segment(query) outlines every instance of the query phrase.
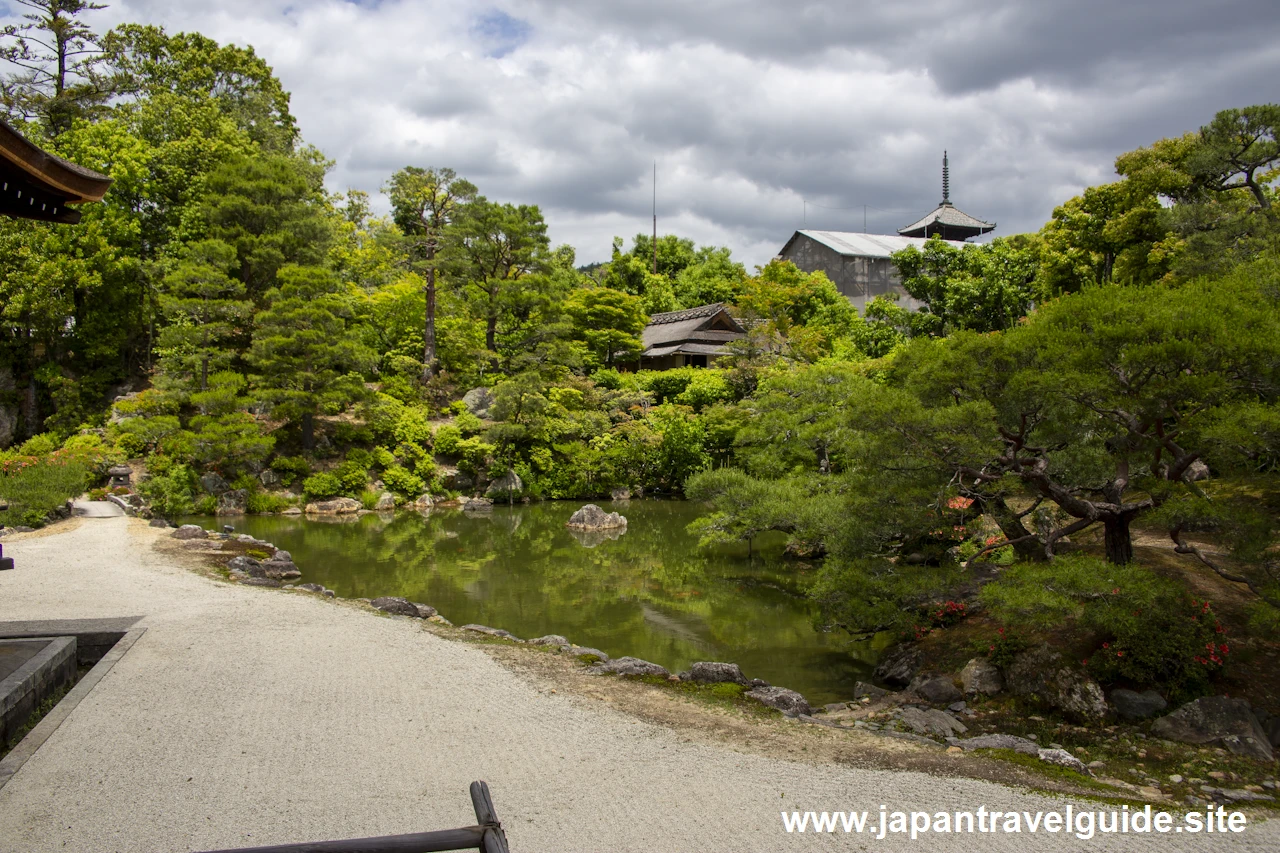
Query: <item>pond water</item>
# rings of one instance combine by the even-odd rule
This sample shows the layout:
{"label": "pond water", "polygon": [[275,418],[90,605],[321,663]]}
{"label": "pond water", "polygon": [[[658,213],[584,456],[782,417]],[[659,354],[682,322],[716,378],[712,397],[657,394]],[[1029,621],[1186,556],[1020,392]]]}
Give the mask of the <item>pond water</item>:
{"label": "pond water", "polygon": [[[868,680],[880,649],[869,642],[851,642],[845,634],[815,631],[812,605],[803,595],[814,568],[781,558],[781,542],[757,540],[750,556],[745,548],[700,549],[686,527],[699,513],[699,506],[688,502],[645,500],[603,506],[627,516],[629,527],[618,537],[570,532],[563,525],[581,503],[551,502],[493,508],[492,513],[470,514],[451,509],[319,520],[284,516],[248,516],[231,520],[238,533],[248,533],[291,552],[307,582],[320,583],[346,598],[397,596],[432,605],[455,624],[477,623],[505,629],[522,638],[560,633],[579,645],[599,648],[613,656],[629,655],[657,662],[676,673],[698,659],[740,663],[745,674],[800,691],[814,704],[851,699],[855,680]],[[214,530],[229,519],[188,519]]]}

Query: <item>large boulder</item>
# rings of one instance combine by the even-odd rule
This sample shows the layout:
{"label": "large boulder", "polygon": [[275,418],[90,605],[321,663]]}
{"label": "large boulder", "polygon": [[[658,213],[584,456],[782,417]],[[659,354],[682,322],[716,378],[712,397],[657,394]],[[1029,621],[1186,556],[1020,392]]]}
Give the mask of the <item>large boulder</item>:
{"label": "large boulder", "polygon": [[248,493],[243,489],[235,489],[226,491],[218,496],[216,514],[221,516],[232,515],[242,515],[246,513]]}
{"label": "large boulder", "polygon": [[1220,746],[1237,755],[1244,755],[1266,761],[1274,760],[1274,752],[1267,736],[1252,713],[1247,700],[1231,697],[1214,696],[1197,699],[1182,706],[1170,714],[1155,721],[1150,731],[1153,735],[1169,740],[1200,745]]}
{"label": "large boulder", "polygon": [[989,696],[1000,693],[1004,688],[1004,680],[998,668],[986,658],[973,658],[966,665],[960,674],[963,690],[966,695],[980,694]]}
{"label": "large boulder", "polygon": [[940,705],[949,705],[963,698],[963,694],[955,685],[950,676],[931,676],[921,675],[912,680],[907,691],[913,693],[931,704]]}
{"label": "large boulder", "polygon": [[733,683],[745,686],[749,683],[743,674],[738,664],[718,662],[694,662],[689,671],[688,680],[701,683]]}
{"label": "large boulder", "polygon": [[598,530],[622,528],[627,527],[627,518],[617,513],[607,513],[595,504],[587,504],[573,514],[567,522],[566,527],[572,530]]}
{"label": "large boulder", "polygon": [[459,499],[459,505],[464,512],[471,513],[482,513],[491,512],[493,508],[493,501],[487,498],[479,497],[470,498],[463,497]]}
{"label": "large boulder", "polygon": [[230,485],[225,478],[215,472],[208,472],[200,477],[200,484],[202,489],[209,494],[217,496],[231,489]]}
{"label": "large boulder", "polygon": [[490,409],[496,399],[491,389],[480,387],[467,391],[462,400],[469,412],[479,418],[485,419],[489,417]]}
{"label": "large boulder", "polygon": [[254,558],[242,555],[234,557],[226,564],[229,571],[251,575],[254,575],[255,571],[259,572],[259,576],[266,576],[261,571],[261,562]]}
{"label": "large boulder", "polygon": [[208,538],[208,531],[197,525],[186,524],[178,527],[171,535],[174,539],[185,540],[204,539]]}
{"label": "large boulder", "polygon": [[898,712],[898,718],[911,729],[918,734],[942,737],[951,737],[967,732],[967,727],[945,711],[934,709],[923,710],[912,707],[905,707]]}
{"label": "large boulder", "polygon": [[568,639],[561,635],[545,635],[540,637],[531,639],[526,642],[530,645],[539,646],[552,646],[559,647],[569,645]]}
{"label": "large boulder", "polygon": [[495,480],[491,481],[485,492],[486,497],[499,501],[516,499],[521,497],[524,485],[518,474],[513,470],[509,469],[507,473]]}
{"label": "large boulder", "polygon": [[291,560],[280,560],[278,553],[269,560],[262,563],[260,567],[265,577],[283,580],[293,580],[301,577],[302,573]]}
{"label": "large boulder", "polygon": [[472,623],[461,626],[461,630],[469,631],[479,633],[498,638],[511,640],[519,642],[519,638],[505,630]]}
{"label": "large boulder", "polygon": [[853,694],[855,699],[859,699],[868,697],[874,700],[888,695],[888,691],[873,684],[857,681],[855,684]]}
{"label": "large boulder", "polygon": [[393,511],[396,507],[395,495],[390,492],[383,492],[379,497],[374,509],[379,512],[384,512]]}
{"label": "large boulder", "polygon": [[409,616],[417,618],[422,618],[417,605],[403,598],[397,597],[379,597],[370,601],[372,607],[388,614]]}
{"label": "large boulder", "polygon": [[667,678],[671,675],[666,668],[651,662],[629,656],[599,662],[588,670],[594,674],[612,673],[623,676],[633,676],[637,677],[648,676]]}
{"label": "large boulder", "polygon": [[771,686],[755,688],[746,692],[745,696],[760,702],[765,705],[776,709],[789,716],[804,715],[812,715],[812,709],[806,699],[797,692],[786,688]]}
{"label": "large boulder", "polygon": [[906,686],[912,681],[920,667],[922,655],[917,647],[900,645],[889,650],[874,671],[874,676],[879,680],[895,686]]}
{"label": "large boulder", "polygon": [[346,497],[338,497],[330,500],[310,503],[305,506],[305,513],[320,515],[337,515],[354,514],[363,509],[363,505],[357,500]]}
{"label": "large boulder", "polygon": [[281,474],[269,468],[262,471],[258,476],[259,482],[265,487],[269,488],[278,485],[282,482]]}
{"label": "large boulder", "polygon": [[430,494],[424,493],[414,500],[412,505],[415,510],[424,511],[432,509],[434,505],[434,500]]}
{"label": "large boulder", "polygon": [[1152,716],[1163,711],[1167,708],[1167,703],[1155,690],[1148,690],[1141,693],[1131,690],[1120,688],[1112,691],[1109,697],[1110,702],[1119,717],[1128,720],[1139,720]]}
{"label": "large boulder", "polygon": [[1043,645],[1024,652],[1016,657],[1005,673],[1005,683],[1010,692],[1020,696],[1032,696],[1072,717],[1082,720],[1098,720],[1107,716],[1110,710],[1100,685],[1085,673],[1064,663],[1061,654]]}

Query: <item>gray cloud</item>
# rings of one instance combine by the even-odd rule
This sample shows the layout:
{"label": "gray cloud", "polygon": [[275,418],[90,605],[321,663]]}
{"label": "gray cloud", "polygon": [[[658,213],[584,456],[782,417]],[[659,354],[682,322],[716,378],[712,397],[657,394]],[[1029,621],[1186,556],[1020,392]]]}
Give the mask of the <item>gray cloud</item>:
{"label": "gray cloud", "polygon": [[948,0],[889,3],[644,0],[312,1],[292,4],[278,0],[129,0],[98,14],[100,29],[122,20],[151,22],[257,48],[289,88],[304,136],[337,161],[331,187],[377,191],[393,170],[409,164],[451,166],[492,198],[542,205],[554,240],[574,244],[582,261],[607,258],[611,236],[649,230],[652,163],[657,160],[660,228],[731,247],[748,264],[763,263],[799,225],[853,230],[868,229],[888,233],[916,219],[938,202],[941,150],[951,151],[953,198],[965,211],[998,222],[1001,235],[1037,229],[1060,203],[1087,185],[1111,179],[1115,156],[1163,137],[1193,130],[1222,108],[1272,100],[1280,64],[1280,32],[1270,5],[1250,0],[1132,0],[998,0],[981,4]]}

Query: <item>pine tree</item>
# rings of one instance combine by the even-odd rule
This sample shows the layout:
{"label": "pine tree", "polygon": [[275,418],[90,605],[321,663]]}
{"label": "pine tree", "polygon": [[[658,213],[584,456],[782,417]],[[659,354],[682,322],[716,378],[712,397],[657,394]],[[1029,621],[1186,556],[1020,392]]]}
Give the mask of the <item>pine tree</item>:
{"label": "pine tree", "polygon": [[226,345],[253,311],[250,303],[244,300],[245,284],[228,275],[236,262],[236,249],[219,240],[206,240],[189,246],[182,260],[164,277],[160,301],[161,309],[169,325],[160,333],[159,342],[162,355],[162,369],[167,376],[203,391],[207,389],[210,371],[222,370],[230,364],[235,352]]}

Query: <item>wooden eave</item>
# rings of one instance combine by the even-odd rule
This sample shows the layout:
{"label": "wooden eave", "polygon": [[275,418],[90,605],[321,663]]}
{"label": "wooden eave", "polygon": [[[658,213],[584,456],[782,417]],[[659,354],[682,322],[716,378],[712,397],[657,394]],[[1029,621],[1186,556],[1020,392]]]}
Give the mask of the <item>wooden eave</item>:
{"label": "wooden eave", "polygon": [[111,178],[75,164],[47,152],[32,143],[5,122],[0,121],[0,214],[13,217],[72,224],[80,221],[80,212],[67,205],[101,201],[112,182]]}

